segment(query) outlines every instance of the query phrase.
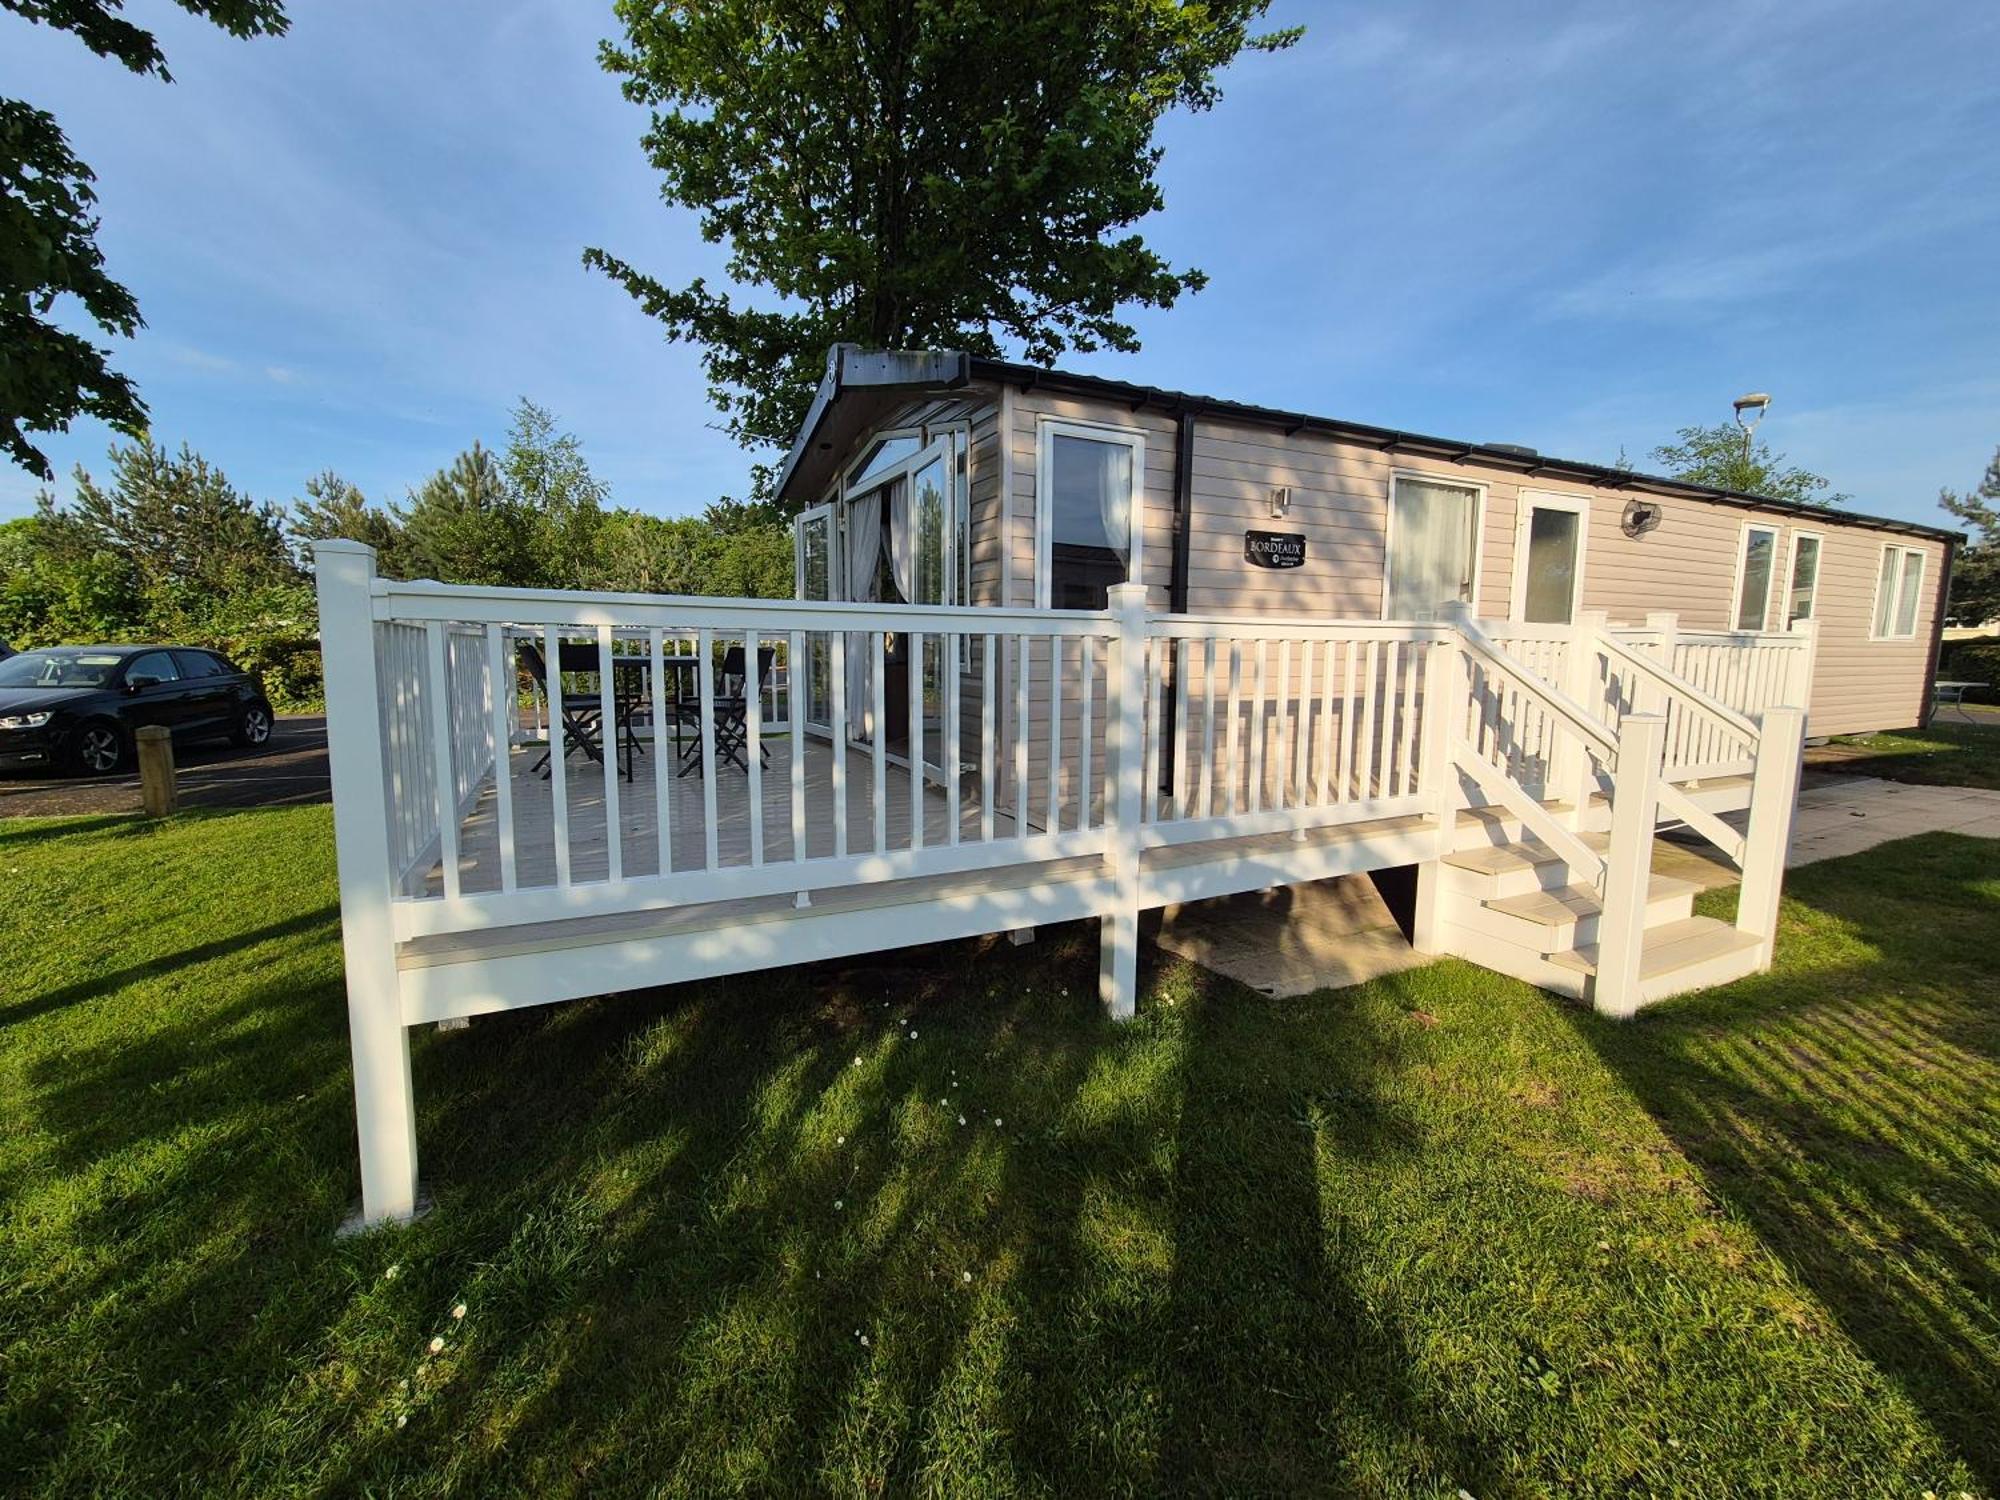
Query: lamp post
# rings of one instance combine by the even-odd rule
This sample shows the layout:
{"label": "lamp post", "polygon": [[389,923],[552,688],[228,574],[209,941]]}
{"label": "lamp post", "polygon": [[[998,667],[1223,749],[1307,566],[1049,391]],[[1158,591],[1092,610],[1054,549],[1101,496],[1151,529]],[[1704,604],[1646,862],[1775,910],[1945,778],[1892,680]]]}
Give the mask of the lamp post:
{"label": "lamp post", "polygon": [[1769,393],[1753,392],[1737,397],[1733,403],[1735,421],[1743,432],[1743,457],[1747,474],[1751,461],[1754,430],[1766,413],[1771,402]]}

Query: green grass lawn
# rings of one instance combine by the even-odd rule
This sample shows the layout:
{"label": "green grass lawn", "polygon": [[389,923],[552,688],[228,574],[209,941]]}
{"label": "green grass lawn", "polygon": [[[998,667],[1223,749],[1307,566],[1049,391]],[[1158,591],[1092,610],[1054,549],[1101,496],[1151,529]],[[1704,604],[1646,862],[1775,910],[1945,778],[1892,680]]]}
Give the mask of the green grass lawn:
{"label": "green grass lawn", "polygon": [[1838,770],[1915,783],[2000,789],[2000,721],[1978,724],[1934,723],[1927,728],[1844,737],[1834,743],[1867,750],[1866,757],[1838,762]]}
{"label": "green grass lawn", "polygon": [[133,823],[0,824],[0,1475],[22,1494],[1221,1493],[1991,1494],[2000,1480],[2000,1044],[1992,954],[2000,929],[2000,845],[1935,835],[1794,875],[1777,971],[1618,1025],[1456,961],[1304,1000],[1271,1002],[1177,961],[1147,967],[1139,1022],[1117,1029],[1096,1014],[1094,934],[1062,928],[1029,947],[966,944],[550,1008],[417,1039],[423,1165],[438,1208],[414,1228],[336,1241],[356,1187],[328,812],[314,808]]}

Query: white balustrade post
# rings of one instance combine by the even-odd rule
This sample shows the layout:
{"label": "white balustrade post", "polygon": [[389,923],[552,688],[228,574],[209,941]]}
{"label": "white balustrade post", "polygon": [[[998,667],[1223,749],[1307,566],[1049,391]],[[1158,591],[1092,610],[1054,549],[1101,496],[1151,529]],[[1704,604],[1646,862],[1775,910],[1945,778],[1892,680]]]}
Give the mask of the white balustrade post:
{"label": "white balustrade post", "polygon": [[1664,744],[1665,717],[1656,713],[1627,713],[1620,726],[1612,807],[1611,837],[1606,863],[1593,1004],[1600,1013],[1621,1017],[1633,1015],[1640,1006],[1640,974],[1653,839],[1657,815],[1657,781]]}
{"label": "white balustrade post", "polygon": [[1136,1011],[1140,867],[1140,831],[1145,795],[1146,653],[1149,629],[1144,585],[1127,583],[1109,589],[1109,606],[1117,626],[1107,667],[1106,766],[1110,789],[1105,814],[1106,862],[1113,888],[1112,909],[1101,918],[1099,1000],[1113,1019],[1130,1020]]}
{"label": "white balustrade post", "polygon": [[[1562,692],[1601,722],[1611,724],[1598,669],[1602,641],[1610,628],[1606,611],[1585,610],[1577,612],[1563,665]],[[1552,792],[1573,805],[1566,824],[1580,830],[1588,826],[1592,798],[1597,789],[1589,748],[1579,735],[1558,726],[1550,782]]]}
{"label": "white balustrade post", "polygon": [[361,1209],[353,1228],[411,1219],[418,1208],[415,1120],[408,1030],[403,1020],[391,909],[393,881],[372,600],[376,553],[363,543],[326,539],[313,543],[327,718],[327,732],[362,1189]]}
{"label": "white balustrade post", "polygon": [[1803,649],[1796,650],[1786,693],[1781,702],[1799,706],[1807,715],[1806,733],[1810,733],[1810,710],[1820,631],[1818,619],[1809,618],[1794,623],[1789,627],[1792,634],[1804,637]]}
{"label": "white balustrade post", "polygon": [[1736,925],[1740,931],[1759,938],[1758,967],[1768,967],[1772,960],[1781,894],[1799,783],[1807,711],[1799,707],[1779,706],[1764,711],[1753,778],[1749,821],[1745,841]]}
{"label": "white balustrade post", "polygon": [[1417,887],[1412,929],[1412,948],[1423,954],[1443,953],[1442,900],[1443,859],[1453,851],[1461,795],[1457,771],[1450,757],[1450,726],[1465,713],[1464,698],[1468,688],[1459,638],[1455,632],[1429,646],[1424,669],[1419,772],[1422,796],[1437,824],[1435,854],[1417,866]]}

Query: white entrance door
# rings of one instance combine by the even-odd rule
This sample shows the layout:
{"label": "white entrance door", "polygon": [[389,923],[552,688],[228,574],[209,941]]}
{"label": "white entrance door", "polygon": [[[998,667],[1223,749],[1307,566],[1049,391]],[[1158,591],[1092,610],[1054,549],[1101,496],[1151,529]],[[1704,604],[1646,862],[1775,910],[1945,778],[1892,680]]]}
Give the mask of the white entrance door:
{"label": "white entrance door", "polygon": [[1478,558],[1477,540],[1482,491],[1477,487],[1422,476],[1396,475],[1392,483],[1388,526],[1383,618],[1393,620],[1434,620],[1452,602],[1473,602]]}
{"label": "white entrance door", "polygon": [[1565,625],[1573,623],[1581,603],[1587,523],[1587,501],[1580,497],[1523,492],[1517,529],[1512,597],[1512,617],[1521,622]]}
{"label": "white entrance door", "polygon": [[[822,602],[840,597],[835,508],[828,504],[804,510],[795,523],[795,595],[803,602]],[[806,662],[799,664],[807,726],[831,734],[830,637],[822,631],[807,634]]]}

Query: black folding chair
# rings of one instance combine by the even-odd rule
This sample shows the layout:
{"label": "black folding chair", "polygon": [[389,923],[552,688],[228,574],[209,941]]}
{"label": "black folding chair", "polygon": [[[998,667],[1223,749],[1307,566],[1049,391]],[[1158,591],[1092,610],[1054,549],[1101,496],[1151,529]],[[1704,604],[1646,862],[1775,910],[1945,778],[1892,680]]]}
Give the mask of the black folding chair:
{"label": "black folding chair", "polygon": [[[719,675],[720,682],[712,698],[714,754],[718,764],[733,764],[747,773],[748,767],[743,752],[748,745],[747,693],[754,692],[761,697],[769,686],[775,669],[776,647],[759,646],[757,657],[757,679],[753,688],[745,679],[746,652],[741,645],[726,648]],[[681,775],[701,774],[703,762],[699,730],[694,740],[682,753]],[[759,741],[760,764],[769,767],[769,747]],[[698,698],[692,701],[698,723],[699,707]],[[735,693],[729,690],[732,684],[738,685]]]}
{"label": "black folding chair", "polygon": [[[553,722],[560,720],[563,755],[580,748],[592,762],[603,763],[603,709],[601,692],[567,692],[562,682],[563,674],[598,676],[602,666],[596,645],[561,643],[559,647],[559,669],[552,679],[543,651],[528,641],[519,648],[532,676],[542,684]],[[614,735],[627,751],[623,771],[627,781],[633,779],[633,757],[641,748],[631,721],[640,697],[622,692],[619,677],[630,671],[644,671],[644,661],[613,656]],[[554,747],[530,771],[548,777]]]}

